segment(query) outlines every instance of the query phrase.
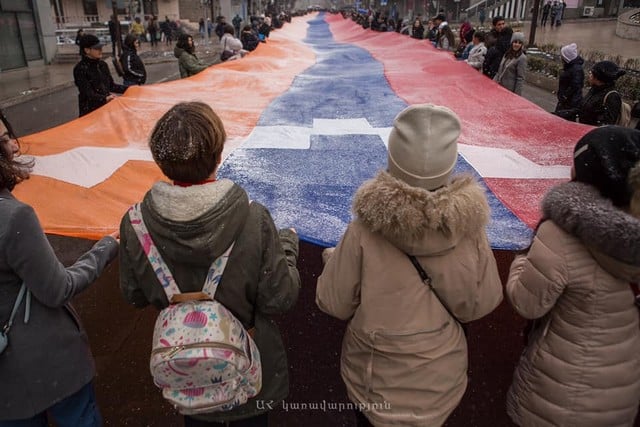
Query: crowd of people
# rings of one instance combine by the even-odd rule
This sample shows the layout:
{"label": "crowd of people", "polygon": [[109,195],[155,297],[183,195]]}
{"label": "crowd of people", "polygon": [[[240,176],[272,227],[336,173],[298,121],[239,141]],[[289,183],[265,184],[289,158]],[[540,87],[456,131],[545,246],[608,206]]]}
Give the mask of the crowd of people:
{"label": "crowd of people", "polygon": [[[485,32],[480,29],[474,29],[467,19],[461,22],[456,37],[442,13],[424,22],[422,16],[417,16],[410,25],[407,20],[396,22],[382,12],[370,12],[364,13],[351,12],[350,18],[361,25],[374,31],[396,31],[416,39],[427,39],[438,49],[453,52],[456,58],[463,60],[474,68],[512,92],[522,95],[527,66],[525,34],[511,30],[502,16],[493,16],[491,31]],[[559,77],[559,86],[557,91],[558,103],[553,113],[568,120],[596,126],[611,124],[629,125],[625,122],[624,100],[616,89],[616,80],[626,72],[612,61],[602,61],[595,63],[589,71],[587,81],[589,88],[587,94],[583,96],[585,76],[584,71],[584,59],[579,55],[576,43],[571,43],[561,48],[561,59],[563,67]],[[552,27],[561,25],[565,2],[547,1],[543,7],[541,25],[545,26],[550,13]],[[633,107],[631,115],[640,116],[640,103]],[[635,127],[640,129],[640,120]]]}
{"label": "crowd of people", "polygon": [[422,16],[417,16],[409,26],[406,20],[397,22],[387,16],[383,12],[363,13],[352,12],[351,18],[365,28],[369,28],[374,31],[395,31],[409,36],[416,39],[427,39],[438,49],[451,52],[459,59],[465,61],[488,77],[496,81],[509,90],[520,95],[523,87],[527,61],[524,34],[520,33],[514,33],[502,16],[495,16],[492,20],[492,28],[487,33],[480,29],[474,29],[468,20],[464,19],[455,35],[442,12],[425,22]]}
{"label": "crowd of people", "polygon": [[[595,63],[588,72],[587,79],[589,89],[586,94],[583,94],[585,76],[584,67],[584,60],[579,53],[577,44],[572,43],[561,47],[561,56],[563,67],[558,79],[557,104],[553,114],[570,121],[576,121],[594,126],[613,125],[618,124],[627,126],[631,123],[621,123],[625,120],[630,120],[632,115],[639,116],[640,103],[635,105],[633,111],[629,111],[629,117],[624,117],[625,102],[616,87],[616,81],[627,73],[613,62],[606,60]],[[636,125],[636,129],[640,129],[640,120]]]}
{"label": "crowd of people", "polygon": [[[462,126],[459,116],[446,107],[418,103],[397,114],[389,135],[387,167],[356,190],[353,203],[355,217],[336,247],[323,251],[324,269],[317,282],[316,303],[321,311],[348,322],[342,346],[340,372],[350,400],[356,405],[358,425],[441,426],[463,398],[467,385],[468,356],[464,324],[490,314],[505,297],[519,315],[534,320],[507,395],[507,413],[518,426],[546,424],[592,426],[634,424],[640,400],[640,319],[636,300],[640,271],[640,131],[618,126],[598,126],[577,141],[572,151],[571,181],[552,186],[542,201],[543,214],[530,247],[513,260],[504,292],[485,229],[491,213],[483,186],[470,176],[453,174]],[[20,156],[20,145],[6,117],[0,112],[0,235],[0,319],[5,346],[0,348],[0,427],[47,425],[48,416],[60,427],[103,425],[93,386],[95,368],[86,336],[69,301],[90,285],[119,253],[120,285],[125,300],[139,308],[150,304],[161,310],[177,302],[168,300],[148,249],[157,246],[181,293],[199,294],[222,253],[229,257],[214,298],[235,316],[255,342],[262,361],[262,386],[250,399],[227,410],[185,414],[186,427],[221,425],[267,426],[269,409],[287,397],[289,384],[286,350],[278,330],[268,316],[288,311],[296,304],[301,280],[297,269],[298,239],[295,229],[277,230],[267,209],[232,181],[217,176],[226,138],[224,124],[210,106],[199,102],[183,102],[172,107],[156,123],[148,142],[154,161],[169,180],[154,184],[139,203],[141,220],[123,212],[120,230],[102,238],[70,268],[59,263],[31,207],[14,198],[13,189],[29,176],[32,165]],[[579,108],[578,117],[603,125],[614,116],[614,83],[624,72],[608,60],[596,63],[589,74],[590,92],[581,100],[580,60],[575,43],[561,48],[564,66],[557,112]],[[82,116],[127,88],[114,82],[101,58],[102,43],[93,35],[83,35],[78,42],[84,56],[74,70]],[[517,94],[524,53],[524,36],[494,19],[493,46],[504,50],[492,78]],[[475,59],[487,37],[474,33],[467,63],[480,71]],[[181,55],[192,55],[193,37],[185,33],[177,40]],[[220,39],[237,40],[234,27],[226,24]],[[603,112],[588,117],[584,105],[603,105]],[[146,222],[146,233],[141,239],[136,227]],[[133,51],[140,38],[132,34],[130,44]]]}
{"label": "crowd of people", "polygon": [[[129,86],[145,84],[147,77],[146,67],[138,53],[141,43],[147,38],[132,26],[132,31],[126,35],[122,44],[122,54],[115,56],[117,35],[112,38],[114,56],[113,61],[116,70],[123,80],[122,84],[115,83],[107,64],[102,58],[103,43],[94,34],[87,34],[81,29],[77,32],[76,43],[80,50],[81,60],[74,68],[74,82],[78,89],[79,117],[83,116],[106,104],[120,94],[124,93]],[[221,62],[238,59],[257,48],[260,42],[266,43],[272,30],[280,28],[287,22],[291,22],[291,14],[282,12],[272,18],[269,14],[262,16],[251,16],[251,24],[244,25],[240,32],[236,26],[241,24],[242,20],[238,15],[234,20],[234,25],[228,24],[223,16],[218,17],[216,26],[212,27],[219,40]],[[189,77],[197,74],[212,65],[197,57],[194,37],[187,32],[171,30],[164,38],[169,41],[177,37],[174,54],[178,61],[179,74],[181,78]],[[148,26],[155,26],[155,16],[149,20]],[[170,23],[168,17],[165,22]],[[155,36],[151,40],[158,40]]]}
{"label": "crowd of people", "polygon": [[557,28],[561,26],[567,4],[564,0],[560,2],[556,0],[550,1],[552,0],[547,0],[542,7],[541,11],[540,24],[544,29],[548,21],[551,28]]}
{"label": "crowd of people", "polygon": [[[12,189],[28,176],[32,165],[19,156],[20,145],[5,117],[0,113],[0,212],[4,219],[0,232],[0,316],[4,324],[1,354],[0,427],[46,425],[49,416],[61,427],[103,425],[93,386],[95,370],[86,336],[68,301],[89,286],[119,251],[120,286],[125,299],[138,308],[151,304],[164,311],[175,304],[185,304],[185,325],[195,329],[202,320],[187,304],[215,298],[204,290],[223,254],[225,260],[214,291],[216,298],[246,330],[261,359],[260,381],[253,393],[220,410],[184,411],[185,426],[268,426],[268,411],[287,397],[289,384],[285,345],[269,316],[290,310],[296,302],[301,281],[297,269],[298,239],[294,229],[277,230],[267,209],[233,182],[216,176],[226,138],[223,122],[209,106],[196,101],[176,104],[156,122],[148,143],[154,160],[169,180],[155,183],[139,204],[123,214],[120,230],[102,239],[73,265],[65,268],[57,259],[32,209],[14,197]],[[457,141],[462,130],[460,118],[446,107],[420,103],[409,107],[396,116],[388,141],[388,167],[356,190],[353,206],[355,217],[337,246],[323,251],[324,270],[317,280],[316,302],[320,310],[348,322],[342,347],[340,372],[360,426],[397,425],[421,427],[442,425],[459,403],[467,387],[468,356],[464,324],[489,314],[503,301],[503,289],[485,229],[491,215],[484,188],[471,176],[452,174],[458,156]],[[534,321],[507,395],[507,413],[518,426],[536,425],[541,418],[555,425],[633,425],[640,400],[640,320],[635,296],[640,275],[640,131],[605,125],[589,132],[574,145],[571,181],[552,187],[542,201],[543,216],[530,247],[513,260],[504,293],[518,314]],[[168,399],[182,393],[194,400],[204,393],[187,385],[164,396]],[[189,357],[190,347],[166,347],[165,358]],[[171,370],[179,377],[191,366],[185,358]],[[170,297],[164,280],[170,277],[180,298]],[[49,350],[34,352],[33,343]]]}

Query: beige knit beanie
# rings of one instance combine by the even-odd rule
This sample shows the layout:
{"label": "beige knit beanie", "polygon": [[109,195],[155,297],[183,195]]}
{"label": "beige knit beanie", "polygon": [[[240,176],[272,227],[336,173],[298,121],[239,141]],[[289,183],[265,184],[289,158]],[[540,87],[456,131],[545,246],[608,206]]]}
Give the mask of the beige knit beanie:
{"label": "beige knit beanie", "polygon": [[393,128],[390,134],[388,144],[388,173],[412,186],[419,187],[429,190],[434,190],[447,184],[452,171],[457,161],[457,142],[461,129],[461,125],[457,115],[447,108],[430,104],[420,104],[411,106],[402,111],[395,119]]}

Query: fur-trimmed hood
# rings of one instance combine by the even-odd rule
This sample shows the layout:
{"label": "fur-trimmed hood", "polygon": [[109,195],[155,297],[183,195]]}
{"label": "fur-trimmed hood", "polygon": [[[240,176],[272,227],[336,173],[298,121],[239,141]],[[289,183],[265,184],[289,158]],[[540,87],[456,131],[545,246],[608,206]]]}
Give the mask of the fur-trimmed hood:
{"label": "fur-trimmed hood", "polygon": [[372,232],[379,233],[398,248],[411,255],[438,255],[453,249],[462,238],[484,232],[484,228],[489,221],[490,213],[484,190],[471,176],[462,176],[454,177],[449,185],[433,191],[411,186],[392,176],[386,171],[382,171],[374,178],[364,183],[359,189],[354,197],[353,210],[358,219]]}
{"label": "fur-trimmed hood", "polygon": [[569,182],[554,187],[546,194],[542,205],[544,217],[551,220],[566,232],[580,239],[589,249],[601,266],[614,276],[627,280],[636,280],[640,275],[640,219],[613,205],[610,200],[600,195],[599,191],[593,186],[578,182]]}

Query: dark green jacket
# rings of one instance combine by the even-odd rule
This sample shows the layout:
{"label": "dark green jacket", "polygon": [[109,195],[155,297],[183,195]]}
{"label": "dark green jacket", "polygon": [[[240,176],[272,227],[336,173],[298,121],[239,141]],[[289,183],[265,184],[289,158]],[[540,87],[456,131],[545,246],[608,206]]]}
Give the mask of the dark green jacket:
{"label": "dark green jacket", "polygon": [[[298,248],[298,237],[290,230],[277,231],[268,210],[257,202],[250,203],[244,189],[227,180],[184,188],[159,182],[147,193],[142,202],[142,213],[147,228],[182,292],[201,291],[210,264],[235,241],[233,248],[215,298],[232,312],[247,328],[255,326],[255,340],[261,355],[263,373],[263,387],[258,396],[232,411],[193,416],[207,420],[231,420],[249,417],[265,411],[269,408],[256,404],[256,400],[279,402],[288,396],[288,374],[286,352],[276,325],[268,316],[288,311],[296,303],[300,284],[299,274],[296,267]],[[138,308],[151,303],[160,310],[168,305],[165,294],[140,245],[126,214],[121,223],[120,285],[125,298]]]}
{"label": "dark green jacket", "polygon": [[178,58],[180,75],[181,78],[189,77],[195,75],[204,70],[209,66],[203,63],[194,53],[190,53],[183,49],[176,46],[174,49],[174,56]]}

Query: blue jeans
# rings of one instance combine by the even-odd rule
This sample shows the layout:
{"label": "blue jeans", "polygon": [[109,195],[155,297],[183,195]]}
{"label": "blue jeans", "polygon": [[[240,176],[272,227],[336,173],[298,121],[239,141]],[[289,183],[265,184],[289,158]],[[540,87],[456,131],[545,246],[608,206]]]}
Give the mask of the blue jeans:
{"label": "blue jeans", "polygon": [[103,423],[96,401],[93,383],[92,381],[75,393],[52,406],[45,411],[31,418],[27,419],[4,421],[0,421],[0,427],[48,427],[47,411],[58,427],[101,427]]}

